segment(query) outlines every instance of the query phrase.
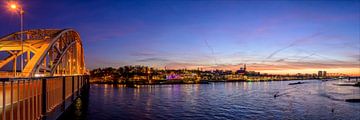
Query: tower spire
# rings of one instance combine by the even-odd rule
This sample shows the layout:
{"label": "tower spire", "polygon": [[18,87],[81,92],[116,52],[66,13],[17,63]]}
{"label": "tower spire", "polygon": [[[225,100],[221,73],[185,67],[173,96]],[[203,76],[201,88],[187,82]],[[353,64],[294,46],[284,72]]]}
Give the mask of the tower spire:
{"label": "tower spire", "polygon": [[244,64],[244,71],[246,71],[246,64]]}

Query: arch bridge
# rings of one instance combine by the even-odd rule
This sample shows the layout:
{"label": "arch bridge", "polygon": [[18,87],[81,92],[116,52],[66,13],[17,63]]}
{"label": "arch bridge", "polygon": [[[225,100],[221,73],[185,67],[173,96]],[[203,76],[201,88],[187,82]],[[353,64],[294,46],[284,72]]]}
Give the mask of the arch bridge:
{"label": "arch bridge", "polygon": [[[3,72],[0,73],[1,77],[27,77],[50,76],[79,75],[86,73],[85,72],[84,54],[81,40],[79,34],[75,31],[71,29],[65,29],[61,30],[57,29],[36,29],[34,30],[29,30],[21,32],[17,32],[6,36],[0,39],[0,51],[2,58],[0,61],[0,68]],[[21,65],[21,56],[23,56],[23,65]],[[23,42],[21,41],[21,37],[23,37]]]}
{"label": "arch bridge", "polygon": [[16,32],[0,38],[0,120],[34,120],[57,119],[81,94],[89,86],[89,78],[86,71],[84,59],[84,52],[82,42],[78,33],[72,29],[34,29],[21,32]]}

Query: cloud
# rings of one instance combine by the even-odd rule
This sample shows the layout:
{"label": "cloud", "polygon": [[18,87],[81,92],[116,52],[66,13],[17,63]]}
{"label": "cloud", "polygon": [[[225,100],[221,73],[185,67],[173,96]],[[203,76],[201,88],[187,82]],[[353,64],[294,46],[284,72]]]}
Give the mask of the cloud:
{"label": "cloud", "polygon": [[278,60],[274,61],[276,62],[284,62],[286,60],[284,59],[280,59]]}
{"label": "cloud", "polygon": [[86,62],[86,67],[90,69],[98,68],[101,67],[99,68],[110,67],[117,67],[129,64],[128,62],[119,60],[114,61],[106,59],[99,58],[92,56],[87,56],[85,60]]}
{"label": "cloud", "polygon": [[146,56],[153,56],[157,54],[152,52],[138,51],[134,51],[136,52],[131,52],[130,55],[133,56],[137,57]]}
{"label": "cloud", "polygon": [[299,58],[298,61],[299,61],[309,58],[317,54],[315,53],[310,53],[312,54]]}
{"label": "cloud", "polygon": [[169,60],[168,59],[153,57],[149,58],[147,58],[139,60],[135,60],[138,62],[168,62]]}
{"label": "cloud", "polygon": [[[280,63],[276,61],[277,62],[267,63],[248,63],[247,65],[249,70],[261,71],[268,70],[292,70],[313,69],[331,69],[352,68],[358,68],[359,64],[360,63],[346,62],[339,62],[335,61],[331,62],[320,62],[322,61],[316,62],[301,62],[289,61],[285,61],[285,59],[279,59]],[[199,68],[211,70],[217,69],[230,70],[236,70],[243,66],[246,63],[230,64],[225,64],[213,65],[203,64],[187,63],[183,63],[173,62],[175,63],[170,63],[166,64],[167,68],[175,68],[173,69],[182,68]]]}
{"label": "cloud", "polygon": [[255,64],[249,65],[249,68],[253,70],[287,70],[291,69],[292,70],[311,69],[326,69],[343,68],[357,68],[355,67],[360,65],[359,64],[351,62],[335,62],[337,61],[329,62],[300,62],[286,61],[281,62],[283,63],[277,64]]}
{"label": "cloud", "polygon": [[175,62],[172,62],[165,64],[164,68],[165,67],[168,69],[184,69],[182,68],[191,69],[204,68],[210,65],[201,64],[193,63],[176,62]]}

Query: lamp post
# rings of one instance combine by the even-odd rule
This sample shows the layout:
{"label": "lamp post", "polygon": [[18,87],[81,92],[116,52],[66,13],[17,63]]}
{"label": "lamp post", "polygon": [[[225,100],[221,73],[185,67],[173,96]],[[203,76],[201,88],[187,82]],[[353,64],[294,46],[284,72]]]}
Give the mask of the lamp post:
{"label": "lamp post", "polygon": [[[15,2],[11,2],[10,4],[9,2],[9,6],[10,10],[14,11],[19,13],[20,17],[20,39],[21,49],[20,54],[21,52],[20,57],[20,69],[22,73],[23,69],[24,63],[23,56],[23,17],[24,13],[23,9],[19,4]],[[16,72],[15,70],[15,74],[16,76]]]}

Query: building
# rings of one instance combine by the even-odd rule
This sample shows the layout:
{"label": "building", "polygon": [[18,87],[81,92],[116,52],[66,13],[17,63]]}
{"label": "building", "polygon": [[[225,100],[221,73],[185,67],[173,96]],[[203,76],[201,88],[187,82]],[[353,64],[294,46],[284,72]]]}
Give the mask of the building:
{"label": "building", "polygon": [[246,65],[245,63],[243,67],[240,67],[240,69],[236,71],[236,74],[245,74],[246,72]]}
{"label": "building", "polygon": [[316,76],[321,77],[322,77],[322,71],[318,71],[318,75]]}
{"label": "building", "polygon": [[325,71],[318,71],[318,77],[326,77],[327,75],[326,76],[327,72]]}

